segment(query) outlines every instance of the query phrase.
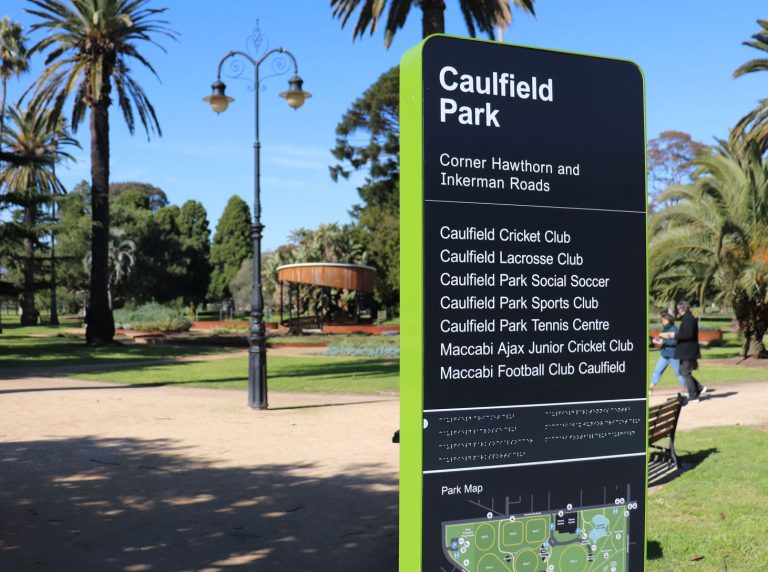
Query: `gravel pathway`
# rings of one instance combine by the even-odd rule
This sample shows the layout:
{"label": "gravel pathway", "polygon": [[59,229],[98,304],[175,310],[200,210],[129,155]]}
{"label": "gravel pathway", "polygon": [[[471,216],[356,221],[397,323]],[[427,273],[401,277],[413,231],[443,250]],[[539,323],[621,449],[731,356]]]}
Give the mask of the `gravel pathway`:
{"label": "gravel pathway", "polygon": [[390,442],[398,423],[398,398],[272,393],[269,412],[248,410],[245,392],[167,387],[134,387],[48,377],[0,380],[0,570],[121,571],[125,572],[195,570],[343,571],[390,572],[396,569],[398,447]]}
{"label": "gravel pathway", "polygon": [[[390,572],[397,568],[397,493],[398,449],[390,437],[399,424],[398,398],[271,393],[269,411],[249,411],[243,391],[116,385],[49,376],[0,379],[0,570],[123,571],[343,571]],[[709,425],[741,424],[768,425],[768,382],[724,386],[699,403],[685,406],[680,419],[681,431]],[[659,390],[650,402],[655,403],[673,396],[674,390]]]}

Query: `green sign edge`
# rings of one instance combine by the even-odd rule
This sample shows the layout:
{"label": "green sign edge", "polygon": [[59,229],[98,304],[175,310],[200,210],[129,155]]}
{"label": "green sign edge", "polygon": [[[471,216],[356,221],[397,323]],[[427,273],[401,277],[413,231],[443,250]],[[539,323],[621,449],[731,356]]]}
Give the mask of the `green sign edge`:
{"label": "green sign edge", "polygon": [[[645,211],[647,220],[648,198],[646,79],[643,70],[636,62],[628,59],[464,37],[446,34],[434,34],[403,53],[400,64],[400,263],[400,308],[401,322],[400,387],[400,468],[399,491],[399,571],[406,572],[415,559],[421,571],[422,494],[423,368],[423,89],[422,56],[424,46],[431,38],[438,37],[524,48],[624,62],[636,67],[642,80],[643,98],[643,143],[645,170]],[[644,497],[644,560],[647,564],[648,512],[648,474],[646,470]],[[649,291],[648,228],[646,223],[645,257],[646,267],[646,326],[649,322]],[[645,434],[648,435],[648,417],[649,399],[646,398],[645,417]],[[645,359],[648,364],[650,349],[646,346]],[[646,438],[646,459],[650,453]]]}
{"label": "green sign edge", "polygon": [[420,571],[422,521],[422,479],[423,461],[421,437],[423,418],[423,143],[422,50],[426,39],[403,54],[400,67],[400,295],[401,334],[400,377],[400,466],[399,509],[399,571],[415,570],[411,567],[416,560]]}

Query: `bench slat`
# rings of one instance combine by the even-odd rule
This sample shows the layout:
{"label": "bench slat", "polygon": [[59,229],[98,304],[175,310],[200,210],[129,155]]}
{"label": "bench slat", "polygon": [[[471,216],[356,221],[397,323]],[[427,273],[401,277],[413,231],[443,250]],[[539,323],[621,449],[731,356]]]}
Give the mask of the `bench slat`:
{"label": "bench slat", "polygon": [[672,418],[664,421],[663,423],[660,423],[649,426],[649,435],[657,431],[661,430],[670,429],[674,430],[676,426],[676,418]]}
{"label": "bench slat", "polygon": [[[653,484],[676,472],[678,467],[674,451],[674,438],[679,417],[682,406],[682,400],[677,398],[649,408],[648,427],[648,444],[653,450],[649,453],[648,464],[648,484]],[[655,444],[667,437],[670,445],[666,447]]]}
{"label": "bench slat", "polygon": [[676,417],[678,414],[678,410],[668,410],[664,411],[652,416],[649,412],[649,418],[653,419],[654,422],[658,422],[660,420],[668,419]]}
{"label": "bench slat", "polygon": [[675,417],[662,421],[664,422],[649,426],[649,437],[657,433],[662,432],[674,432],[677,424],[677,418]]}

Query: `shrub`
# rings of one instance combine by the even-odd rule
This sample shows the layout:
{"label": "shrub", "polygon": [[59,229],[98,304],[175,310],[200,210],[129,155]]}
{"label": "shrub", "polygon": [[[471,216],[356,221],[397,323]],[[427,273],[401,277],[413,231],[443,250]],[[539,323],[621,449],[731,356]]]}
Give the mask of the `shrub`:
{"label": "shrub", "polygon": [[400,356],[400,351],[399,347],[388,345],[356,344],[341,344],[330,346],[323,351],[323,355],[330,356],[378,357],[383,358],[396,358]]}
{"label": "shrub", "polygon": [[116,328],[142,330],[179,331],[186,331],[190,329],[192,323],[182,311],[164,306],[158,303],[152,302],[133,309],[124,308],[114,312]]}

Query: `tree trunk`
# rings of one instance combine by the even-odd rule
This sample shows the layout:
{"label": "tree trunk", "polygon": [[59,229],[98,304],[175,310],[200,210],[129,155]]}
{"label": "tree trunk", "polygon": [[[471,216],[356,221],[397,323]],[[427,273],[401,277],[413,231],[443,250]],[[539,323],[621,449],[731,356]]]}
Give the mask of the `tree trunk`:
{"label": "tree trunk", "polygon": [[739,351],[739,357],[743,358],[747,358],[749,356],[750,344],[750,339],[749,335],[745,335],[745,340]]}
{"label": "tree trunk", "polygon": [[768,357],[763,340],[766,330],[764,317],[765,309],[761,303],[759,309],[757,323],[754,328],[754,335],[750,337],[750,342],[747,354],[750,358],[762,359]]}
{"label": "tree trunk", "polygon": [[91,197],[92,226],[91,231],[92,246],[89,306],[86,313],[86,339],[89,344],[104,345],[112,342],[115,330],[113,317],[109,302],[109,271],[108,254],[110,217],[109,211],[109,125],[108,104],[98,104],[94,103],[90,111],[91,149],[91,174],[92,178]]}
{"label": "tree trunk", "polygon": [[22,314],[20,322],[22,326],[37,325],[39,316],[35,306],[34,255],[34,248],[32,236],[32,230],[34,226],[34,220],[35,206],[32,204],[27,204],[24,208],[23,218],[25,235],[23,240],[24,262],[24,283],[22,309]]}
{"label": "tree trunk", "polygon": [[421,4],[422,14],[422,37],[425,38],[432,34],[445,33],[444,17],[445,5],[444,0],[422,0]]}
{"label": "tree trunk", "polygon": [[766,349],[762,340],[763,335],[756,335],[747,339],[745,346],[745,357],[750,358],[761,359],[768,356]]}

